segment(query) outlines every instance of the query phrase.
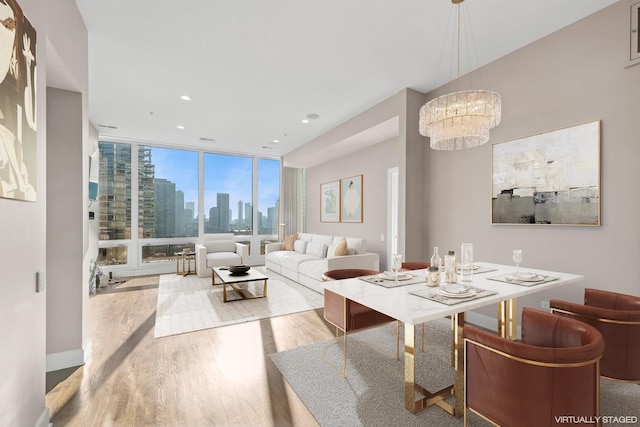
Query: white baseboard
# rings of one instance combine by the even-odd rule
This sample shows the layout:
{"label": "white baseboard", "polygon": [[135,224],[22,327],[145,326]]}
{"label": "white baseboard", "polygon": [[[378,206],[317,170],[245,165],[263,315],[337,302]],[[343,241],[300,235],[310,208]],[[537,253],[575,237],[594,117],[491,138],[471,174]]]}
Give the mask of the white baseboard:
{"label": "white baseboard", "polygon": [[84,365],[91,353],[92,349],[92,344],[90,339],[85,344],[84,349],[78,349],[57,353],[47,354],[46,359],[46,371],[48,372]]}
{"label": "white baseboard", "polygon": [[52,425],[49,420],[50,412],[49,414],[49,409],[45,406],[42,412],[34,425],[34,427],[48,427],[52,426]]}

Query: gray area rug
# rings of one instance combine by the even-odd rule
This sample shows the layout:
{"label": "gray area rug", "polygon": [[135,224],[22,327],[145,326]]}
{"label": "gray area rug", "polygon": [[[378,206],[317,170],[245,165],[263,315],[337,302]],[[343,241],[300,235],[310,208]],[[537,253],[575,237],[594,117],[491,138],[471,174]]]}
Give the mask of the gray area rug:
{"label": "gray area rug", "polygon": [[[211,286],[211,278],[200,278],[193,275],[183,276],[172,274],[160,275],[154,337],[156,338],[262,319],[315,309],[323,307],[323,296],[282,276],[270,273],[265,268],[257,267],[259,271],[269,276],[267,298],[253,299],[223,303],[223,290],[222,285]],[[262,282],[242,285],[252,293],[262,294]],[[227,286],[227,295],[229,299],[238,298],[237,293]]]}
{"label": "gray area rug", "polygon": [[[322,427],[365,426],[463,426],[463,419],[452,417],[438,406],[432,406],[414,416],[404,408],[404,365],[402,352],[400,362],[395,358],[395,325],[387,325],[348,336],[348,377],[344,379],[341,372],[343,360],[342,339],[339,344],[332,340],[269,355],[273,362]],[[417,382],[429,390],[435,391],[453,383],[454,372],[450,365],[450,323],[447,319],[427,323],[425,352],[416,351]],[[601,414],[612,416],[635,416],[640,422],[640,386],[601,380]],[[485,426],[489,424],[470,412],[469,417],[469,426]],[[605,425],[624,425],[610,422]],[[415,342],[420,343],[419,334]]]}

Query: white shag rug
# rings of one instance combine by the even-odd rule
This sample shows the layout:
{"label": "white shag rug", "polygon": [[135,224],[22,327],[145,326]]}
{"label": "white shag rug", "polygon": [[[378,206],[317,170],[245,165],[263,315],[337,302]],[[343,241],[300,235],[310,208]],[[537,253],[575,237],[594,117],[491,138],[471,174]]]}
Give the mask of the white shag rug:
{"label": "white shag rug", "polygon": [[[154,337],[156,338],[262,319],[315,309],[323,307],[323,295],[279,275],[271,273],[263,267],[257,267],[259,271],[269,276],[267,298],[251,299],[223,303],[223,290],[222,285],[211,286],[211,277],[201,278],[194,275],[182,276],[174,274],[160,275]],[[254,294],[262,294],[262,281],[242,285]],[[238,298],[238,294],[227,285],[227,299]]]}

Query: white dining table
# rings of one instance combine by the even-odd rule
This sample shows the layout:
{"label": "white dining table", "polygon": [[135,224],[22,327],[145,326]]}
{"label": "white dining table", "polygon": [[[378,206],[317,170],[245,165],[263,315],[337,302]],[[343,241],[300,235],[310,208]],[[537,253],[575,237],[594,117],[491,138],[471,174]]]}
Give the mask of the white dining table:
{"label": "white dining table", "polygon": [[[520,267],[521,272],[536,274],[552,279],[541,283],[526,286],[522,284],[493,280],[515,272],[515,266],[476,262],[479,271],[486,272],[473,274],[473,280],[469,284],[473,287],[496,292],[494,294],[449,305],[436,301],[411,294],[410,292],[427,289],[426,283],[411,284],[406,286],[386,287],[357,278],[324,282],[325,288],[339,295],[387,315],[404,323],[404,340],[405,406],[411,413],[416,413],[434,404],[438,405],[454,416],[461,416],[463,409],[463,393],[455,392],[464,390],[464,356],[462,336],[466,312],[494,304],[498,306],[498,334],[506,338],[517,339],[517,298],[577,282],[585,279],[582,275]],[[456,370],[455,384],[435,392],[430,392],[415,382],[415,328],[421,324],[448,316],[452,318],[452,362]],[[426,275],[427,270],[415,270],[407,272],[413,275]],[[455,404],[451,405],[444,400],[455,394]]]}

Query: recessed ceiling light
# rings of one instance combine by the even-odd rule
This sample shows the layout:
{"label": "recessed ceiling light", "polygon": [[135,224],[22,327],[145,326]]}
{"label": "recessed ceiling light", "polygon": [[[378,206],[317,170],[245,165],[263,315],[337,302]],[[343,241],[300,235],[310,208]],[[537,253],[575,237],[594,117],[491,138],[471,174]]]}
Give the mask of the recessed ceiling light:
{"label": "recessed ceiling light", "polygon": [[181,98],[182,100],[189,101],[191,100],[191,97],[187,95],[182,95]]}
{"label": "recessed ceiling light", "polygon": [[305,124],[309,123],[310,121],[307,119],[303,119],[301,122]]}
{"label": "recessed ceiling light", "polygon": [[180,125],[178,125],[177,128],[181,130],[183,130],[186,128],[184,126]]}
{"label": "recessed ceiling light", "polygon": [[314,113],[309,113],[311,114],[307,114],[306,117],[308,119],[314,120],[319,118],[320,117],[319,115]]}
{"label": "recessed ceiling light", "polygon": [[275,139],[270,142],[273,144],[278,144],[280,141],[276,139]]}

